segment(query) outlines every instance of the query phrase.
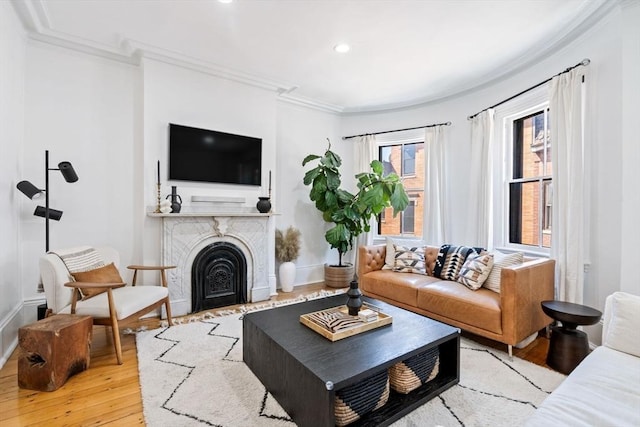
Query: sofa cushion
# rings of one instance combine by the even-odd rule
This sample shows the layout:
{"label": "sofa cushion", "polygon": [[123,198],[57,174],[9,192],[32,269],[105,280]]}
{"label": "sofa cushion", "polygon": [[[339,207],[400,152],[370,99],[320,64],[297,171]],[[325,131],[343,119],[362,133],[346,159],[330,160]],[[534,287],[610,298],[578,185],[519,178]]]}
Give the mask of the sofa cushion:
{"label": "sofa cushion", "polygon": [[417,307],[430,312],[498,334],[502,334],[500,299],[500,295],[483,288],[474,291],[457,282],[451,281],[435,281],[420,287],[417,291]]}
{"label": "sofa cushion", "polygon": [[500,293],[500,285],[502,268],[518,265],[523,263],[523,253],[510,253],[508,254],[497,251],[493,252],[494,258],[494,264],[488,277],[482,286],[497,293]]}
{"label": "sofa cushion", "polygon": [[640,358],[601,346],[587,356],[550,396],[545,399],[532,417],[525,423],[525,427],[543,427],[552,426],[556,427],[593,426],[640,426],[640,395],[637,388],[640,383]]}
{"label": "sofa cushion", "polygon": [[411,273],[426,274],[424,253],[424,249],[422,246],[416,247],[407,247],[394,244],[395,256],[393,271],[404,273]]}
{"label": "sofa cushion", "polygon": [[486,253],[481,255],[473,252],[467,259],[463,265],[459,274],[457,281],[462,284],[473,290],[479,289],[486,280],[493,266],[493,254]]}
{"label": "sofa cushion", "polygon": [[363,291],[375,294],[385,298],[415,307],[417,304],[417,289],[427,284],[440,281],[439,279],[424,275],[412,273],[401,274],[390,270],[380,270],[370,272],[366,274],[366,280],[361,280],[361,287]]}
{"label": "sofa cushion", "polygon": [[640,358],[640,333],[637,331],[640,326],[640,296],[638,296],[623,292],[616,292],[607,298],[607,306],[605,310],[605,325],[603,329],[603,345],[618,351],[624,352]]}
{"label": "sofa cushion", "polygon": [[464,246],[455,246],[447,244],[441,246],[438,256],[435,263],[435,267],[433,272],[433,276],[446,280],[456,280],[461,269],[468,256],[473,253],[480,253],[481,249],[479,247],[477,251],[473,248]]}

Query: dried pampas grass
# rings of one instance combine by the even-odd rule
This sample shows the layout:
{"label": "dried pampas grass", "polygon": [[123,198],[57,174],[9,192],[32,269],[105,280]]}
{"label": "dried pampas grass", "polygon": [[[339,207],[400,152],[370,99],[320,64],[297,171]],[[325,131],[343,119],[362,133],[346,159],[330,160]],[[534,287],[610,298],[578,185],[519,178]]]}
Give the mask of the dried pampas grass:
{"label": "dried pampas grass", "polygon": [[301,234],[299,230],[292,226],[289,226],[284,233],[281,229],[276,229],[275,240],[275,253],[276,259],[280,262],[291,262],[298,258],[301,244],[300,241]]}

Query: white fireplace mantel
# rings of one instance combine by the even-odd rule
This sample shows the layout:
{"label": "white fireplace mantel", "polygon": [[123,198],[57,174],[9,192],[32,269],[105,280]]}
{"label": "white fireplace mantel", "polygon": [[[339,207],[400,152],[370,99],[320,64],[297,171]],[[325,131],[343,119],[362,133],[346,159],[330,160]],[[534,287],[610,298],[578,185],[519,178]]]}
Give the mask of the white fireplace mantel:
{"label": "white fireplace mantel", "polygon": [[271,296],[276,294],[275,259],[274,249],[275,229],[272,213],[244,212],[218,212],[147,213],[149,217],[160,218],[162,222],[162,262],[166,265],[176,265],[175,269],[167,270],[170,299],[174,315],[179,316],[192,312],[191,289],[191,275],[192,263],[199,252],[210,244],[217,242],[226,242],[234,244],[242,251],[247,261],[247,295],[249,302],[268,300]]}

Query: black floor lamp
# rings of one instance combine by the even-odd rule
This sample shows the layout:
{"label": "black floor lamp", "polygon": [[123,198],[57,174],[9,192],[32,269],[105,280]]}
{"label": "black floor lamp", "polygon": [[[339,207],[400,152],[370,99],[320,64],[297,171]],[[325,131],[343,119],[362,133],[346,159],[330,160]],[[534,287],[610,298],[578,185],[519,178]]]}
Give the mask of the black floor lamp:
{"label": "black floor lamp", "polygon": [[45,149],[45,188],[41,190],[28,181],[24,180],[17,184],[17,188],[30,199],[35,200],[40,199],[44,192],[45,200],[45,206],[37,206],[33,215],[45,218],[45,251],[49,252],[49,219],[59,221],[63,212],[49,207],[49,171],[55,170],[59,170],[67,182],[72,183],[77,181],[78,177],[70,162],[66,161],[60,162],[57,168],[49,168],[49,151]]}

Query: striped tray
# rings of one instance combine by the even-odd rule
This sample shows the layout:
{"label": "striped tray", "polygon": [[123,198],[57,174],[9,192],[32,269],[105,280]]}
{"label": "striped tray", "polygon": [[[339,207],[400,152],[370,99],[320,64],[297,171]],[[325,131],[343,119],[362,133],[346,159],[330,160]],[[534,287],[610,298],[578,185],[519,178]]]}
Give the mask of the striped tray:
{"label": "striped tray", "polygon": [[349,316],[347,307],[344,305],[302,315],[300,315],[300,322],[306,326],[330,340],[335,341],[390,324],[392,323],[392,317],[381,312],[378,312],[378,319],[373,321],[367,322],[355,316]]}

